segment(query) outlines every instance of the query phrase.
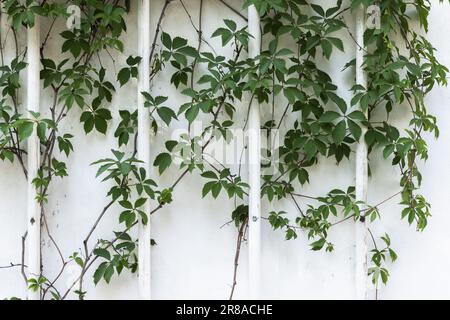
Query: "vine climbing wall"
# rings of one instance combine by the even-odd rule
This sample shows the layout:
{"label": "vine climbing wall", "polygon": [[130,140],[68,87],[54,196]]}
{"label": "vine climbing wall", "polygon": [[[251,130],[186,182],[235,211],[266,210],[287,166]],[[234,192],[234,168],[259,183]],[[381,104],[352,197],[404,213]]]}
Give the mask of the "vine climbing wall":
{"label": "vine climbing wall", "polygon": [[[99,239],[110,239],[123,230],[123,221],[118,222],[125,206],[115,202],[111,204],[107,193],[116,182],[96,177],[100,165],[91,165],[100,159],[111,158],[111,148],[129,155],[134,153],[133,137],[130,133],[130,143],[119,145],[116,128],[121,124],[120,110],[134,111],[137,107],[137,79],[131,75],[126,82],[119,75],[122,68],[138,66],[128,58],[138,56],[138,6],[131,0],[130,11],[121,13],[127,28],[120,35],[124,50],[101,50],[92,59],[92,66],[98,70],[105,68],[105,81],[110,81],[116,90],[105,105],[111,114],[106,132],[101,125],[93,124],[94,130],[86,130],[86,123],[80,123],[81,110],[75,105],[58,126],[58,133],[70,133],[73,150],[68,157],[60,149],[55,156],[66,164],[68,177],[55,177],[49,186],[41,237],[42,273],[49,282],[56,278],[59,299],[68,289],[67,299],[78,299],[80,294],[73,285],[79,278],[81,268],[76,258],[84,255],[84,242],[100,212],[106,211],[100,223],[93,231],[89,244],[94,247]],[[184,170],[174,163],[160,175],[161,161],[156,160],[154,168],[147,174],[160,186],[154,199],[150,201],[152,209],[162,206],[151,218],[152,240],[151,263],[152,299],[227,299],[233,289],[233,298],[248,298],[248,244],[245,224],[232,214],[241,203],[246,203],[246,192],[241,201],[222,191],[216,198],[204,187],[209,175],[188,174],[179,179]],[[377,286],[371,284],[372,275],[367,277],[368,296],[372,298],[450,298],[450,278],[447,271],[450,267],[448,196],[450,188],[450,173],[448,166],[450,135],[450,88],[437,86],[424,98],[429,111],[437,117],[440,128],[439,141],[431,134],[423,135],[429,148],[429,160],[416,162],[424,178],[420,191],[431,205],[431,216],[425,231],[418,232],[401,218],[400,170],[383,157],[383,149],[371,153],[368,203],[381,213],[369,228],[381,249],[385,244],[379,239],[387,233],[398,258],[393,264],[386,253],[389,280],[385,286],[380,278]],[[300,195],[296,201],[287,196],[275,203],[262,198],[261,281],[260,297],[270,299],[355,299],[355,220],[335,218],[326,239],[333,244],[333,250],[316,250],[306,231],[289,227],[310,204],[304,196],[323,197],[335,188],[345,190],[355,184],[355,153],[352,145],[352,151],[341,162],[334,157],[317,157],[314,165],[308,167],[309,183],[300,184],[294,193]],[[234,21],[236,30],[247,27],[247,11],[240,0],[169,1],[155,0],[151,2],[151,40],[158,29],[155,51],[158,55],[166,45],[163,34],[186,39],[189,45],[197,49],[200,31],[202,39],[200,49],[231,59],[237,55],[234,44],[223,45],[223,36],[212,35],[219,28],[224,28],[224,18]],[[27,228],[27,180],[17,159],[12,163],[7,160],[0,162],[0,298],[27,297],[27,287],[23,278],[21,262],[26,263],[27,249],[23,237]],[[346,24],[331,35],[342,41],[343,49],[336,47],[329,58],[318,50],[313,59],[317,67],[327,73],[336,87],[336,93],[350,108],[355,80],[355,68],[345,66],[355,58],[358,47],[355,43],[355,13],[345,9],[338,17]],[[86,273],[83,286],[83,299],[139,299],[138,276],[127,268],[110,279],[92,280],[101,261],[100,257]],[[157,134],[150,137],[152,163],[166,149],[168,140],[181,140],[179,133],[200,132],[211,123],[211,115],[202,111],[190,125],[189,118],[182,113],[166,122],[166,116],[155,117],[159,127]],[[191,79],[177,88],[173,76],[177,66],[166,60],[163,69],[151,75],[151,97],[166,96],[164,104],[177,112],[191,98],[184,91]],[[434,56],[444,65],[450,65],[450,48],[444,31],[449,29],[450,4],[432,0],[427,37],[437,50]],[[41,18],[41,40],[45,42],[45,57],[59,62],[71,52],[60,50],[65,39],[60,33],[68,30],[67,17],[54,20]],[[299,118],[298,112],[284,110],[290,95],[282,95],[277,102],[261,101],[261,115],[263,124],[272,119],[284,119],[278,129],[283,138]],[[26,29],[13,35],[7,13],[2,12],[1,27],[2,59],[8,63],[26,48]],[[407,102],[403,101],[389,114],[389,123],[401,130],[408,127],[411,116]],[[248,182],[245,142],[225,165]],[[245,94],[234,102],[234,128],[245,128],[251,96]],[[51,117],[49,106],[53,103],[52,87],[41,85],[41,103],[42,117]],[[26,70],[22,70],[17,104],[22,113],[26,111]],[[297,44],[288,37],[280,37],[278,47],[297,51]],[[284,212],[290,222],[278,229],[272,212]],[[195,67],[196,79],[209,72],[208,64],[200,60]],[[410,25],[423,35],[418,16],[412,12]],[[383,112],[373,112],[373,122],[384,121]],[[128,228],[131,239],[138,238],[137,228]],[[222,123],[228,114],[222,109],[217,115]],[[329,1],[313,1],[327,9]],[[307,7],[308,15],[317,15],[313,7]],[[369,239],[369,267],[373,247]],[[267,49],[269,41],[263,37],[263,50]],[[175,182],[169,196],[163,192]],[[342,10],[351,2],[343,1]]]}

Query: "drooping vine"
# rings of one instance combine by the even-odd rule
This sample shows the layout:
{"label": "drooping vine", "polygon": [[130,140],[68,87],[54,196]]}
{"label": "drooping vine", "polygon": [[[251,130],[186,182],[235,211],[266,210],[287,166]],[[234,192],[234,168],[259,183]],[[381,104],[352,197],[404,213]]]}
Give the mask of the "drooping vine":
{"label": "drooping vine", "polygon": [[[73,293],[83,300],[87,293],[83,285],[87,274],[92,268],[94,283],[110,280],[125,269],[136,273],[138,242],[130,233],[140,220],[147,224],[149,216],[142,208],[149,200],[153,205],[152,215],[174,201],[173,191],[188,174],[195,174],[205,183],[199,192],[204,197],[228,197],[235,205],[229,223],[237,227],[237,235],[230,298],[235,293],[240,252],[248,230],[248,185],[242,169],[246,146],[245,142],[241,145],[236,166],[231,166],[214,157],[211,148],[218,140],[233,141],[233,129],[247,129],[247,115],[252,100],[260,102],[264,117],[262,130],[269,136],[277,131],[281,142],[276,147],[270,143],[264,148],[262,199],[276,209],[264,214],[264,221],[285,233],[286,240],[294,240],[303,232],[310,242],[311,250],[333,252],[334,246],[328,236],[330,229],[346,221],[375,221],[382,215],[381,205],[399,197],[404,210],[398,215],[421,231],[426,227],[431,206],[420,193],[421,176],[417,164],[429,157],[424,133],[439,135],[436,118],[427,111],[424,97],[437,85],[446,85],[447,69],[436,60],[434,47],[412,25],[417,15],[420,28],[427,32],[430,6],[428,1],[379,0],[330,1],[323,6],[303,0],[245,0],[242,8],[255,5],[261,17],[263,36],[262,54],[253,59],[247,57],[249,34],[246,26],[239,26],[246,16],[223,0],[216,0],[240,20],[225,19],[222,26],[209,35],[204,32],[202,18],[206,13],[204,1],[199,1],[198,22],[181,0],[165,0],[157,22],[151,53],[150,81],[157,82],[161,73],[170,73],[170,84],[186,98],[181,106],[168,106],[168,98],[143,91],[152,123],[153,133],[159,138],[161,126],[170,127],[176,120],[185,124],[188,132],[173,140],[167,140],[156,156],[153,165],[161,175],[176,162],[180,171],[178,178],[167,186],[160,185],[157,178],[140,167],[137,157],[137,112],[135,108],[112,110],[111,103],[117,87],[129,85],[137,76],[141,56],[124,57],[122,38],[127,29],[126,16],[135,5],[132,1],[113,0],[33,1],[4,0],[1,16],[8,19],[9,28],[0,32],[1,56],[0,159],[20,165],[26,179],[31,179],[37,190],[44,230],[61,257],[61,269],[54,278],[47,277],[44,267],[39,277],[26,276],[24,260],[5,267],[20,267],[28,288],[41,292],[41,298],[66,299]],[[98,168],[97,177],[112,184],[103,209],[94,220],[83,241],[68,257],[62,252],[47,223],[47,208],[52,182],[60,178],[71,179],[64,160],[77,149],[71,132],[64,132],[61,125],[69,112],[76,113],[86,134],[113,132],[117,142],[111,154],[93,163]],[[355,199],[355,187],[337,188],[320,197],[302,193],[303,186],[311,183],[309,173],[324,158],[334,159],[338,164],[349,160],[360,137],[367,143],[371,157],[381,156],[398,168],[400,175],[398,192],[374,205],[358,203]],[[318,62],[348,50],[337,32],[346,32],[354,39],[347,22],[353,11],[361,6],[377,5],[380,10],[380,26],[366,30],[364,42],[354,44],[366,52],[364,68],[368,78],[368,86],[353,85],[339,89]],[[21,107],[22,74],[26,67],[26,48],[21,48],[17,39],[21,31],[33,26],[36,16],[49,22],[41,47],[41,76],[44,94],[52,97],[53,103],[41,113],[29,118]],[[389,276],[387,260],[396,261],[397,253],[392,249],[389,235],[375,236],[369,228],[372,240],[370,276],[374,284],[386,283]],[[187,39],[163,31],[168,7],[179,5],[186,14],[199,43],[189,44]],[[25,164],[27,139],[35,129],[41,142],[41,162],[38,177],[28,177]],[[111,231],[111,239],[96,239],[93,234],[105,219],[115,219],[107,214],[114,205],[122,208],[117,220],[120,229]],[[77,5],[81,13],[79,26],[60,32],[55,29],[56,20],[68,18],[67,7]],[[60,289],[58,282],[71,262],[80,266],[80,275],[68,289]],[[62,57],[53,57],[45,50],[50,35],[60,35]],[[400,112],[411,119],[406,129],[397,126],[389,117],[393,111]],[[210,42],[219,37],[223,48],[232,50],[232,56],[221,56]],[[295,205],[297,218],[293,219],[282,209],[285,199]],[[101,61],[106,58],[122,65],[117,71],[105,68]],[[356,61],[350,60],[343,68],[343,72],[353,73]],[[350,89],[354,92],[351,101],[346,101],[340,94]],[[203,121],[201,133],[191,129],[195,121]],[[15,53],[11,60],[5,53],[5,45]],[[110,121],[114,118],[120,120],[116,128],[111,128]],[[368,111],[368,117],[358,109],[357,105]],[[368,128],[363,138],[362,127]]]}

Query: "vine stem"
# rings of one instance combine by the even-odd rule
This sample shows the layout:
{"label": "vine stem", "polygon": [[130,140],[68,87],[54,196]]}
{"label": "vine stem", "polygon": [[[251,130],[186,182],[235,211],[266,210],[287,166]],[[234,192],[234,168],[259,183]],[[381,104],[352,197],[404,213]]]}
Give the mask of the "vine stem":
{"label": "vine stem", "polygon": [[241,12],[232,6],[224,0],[216,0],[218,1],[223,4],[223,5],[229,9],[235,14],[241,18],[245,21],[247,22],[248,20],[248,18],[244,16]]}
{"label": "vine stem", "polygon": [[[202,23],[203,17],[203,0],[200,0],[199,6],[198,23],[198,29],[195,25],[192,18],[183,1],[184,0],[179,0],[191,23],[191,24],[196,31],[198,35],[198,39],[197,52],[200,52],[201,46],[203,39]],[[194,78],[196,66],[198,61],[198,57],[195,57],[193,63],[192,62],[191,86],[192,90],[194,87]]]}
{"label": "vine stem", "polygon": [[165,0],[165,2],[158,20],[154,38],[151,47],[151,49],[149,57],[150,61],[152,61],[156,47],[156,45],[161,28],[162,22],[166,11],[169,5],[173,0]]}
{"label": "vine stem", "polygon": [[[93,233],[108,210],[115,202],[115,200],[111,200],[103,209],[99,216],[97,218],[94,224],[89,231],[87,236],[86,237],[83,241],[83,245],[85,254],[85,260],[86,262],[89,255],[88,244],[88,243]],[[79,288],[80,295],[83,291],[83,277],[80,277]],[[85,262],[83,265],[81,274],[84,274],[85,270],[84,269],[86,265]]]}
{"label": "vine stem", "polygon": [[234,266],[233,277],[232,286],[229,298],[229,300],[233,300],[233,298],[235,290],[237,283],[237,275],[241,248],[245,234],[245,230],[247,229],[248,225],[248,218],[246,218],[240,225],[237,237],[235,254],[234,261]]}

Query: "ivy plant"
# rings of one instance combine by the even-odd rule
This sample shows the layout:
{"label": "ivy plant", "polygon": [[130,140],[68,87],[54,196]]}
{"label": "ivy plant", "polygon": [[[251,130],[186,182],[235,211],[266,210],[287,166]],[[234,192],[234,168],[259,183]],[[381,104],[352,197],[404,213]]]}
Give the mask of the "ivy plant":
{"label": "ivy plant", "polygon": [[[246,27],[238,27],[240,19],[247,19],[237,8],[237,16],[224,19],[221,26],[208,35],[203,32],[202,18],[203,0],[200,4],[199,22],[194,22],[183,1],[166,0],[160,13],[151,51],[150,78],[153,83],[162,72],[170,75],[170,85],[184,97],[185,103],[178,106],[168,104],[168,97],[143,92],[154,134],[158,136],[160,125],[171,127],[175,122],[185,123],[189,130],[194,121],[201,120],[206,124],[200,133],[183,134],[178,140],[167,140],[156,155],[153,164],[158,174],[153,176],[140,167],[136,146],[138,121],[136,108],[113,109],[110,105],[118,87],[127,87],[138,75],[138,67],[143,57],[131,56],[121,59],[119,71],[103,68],[101,58],[116,53],[123,58],[124,45],[122,39],[127,29],[126,16],[136,4],[128,0],[79,0],[67,1],[5,0],[1,12],[10,23],[10,33],[1,32],[1,38],[11,35],[16,39],[27,28],[33,26],[37,16],[50,22],[41,47],[41,79],[46,94],[51,95],[53,101],[42,114],[26,115],[20,104],[21,77],[26,67],[26,51],[15,42],[15,56],[9,61],[1,51],[0,82],[0,160],[9,161],[21,167],[25,177],[32,181],[37,191],[45,232],[60,255],[61,269],[55,278],[43,274],[36,278],[24,276],[29,290],[39,290],[41,298],[66,299],[73,293],[83,300],[87,294],[84,284],[88,271],[92,270],[94,283],[109,282],[124,271],[138,272],[137,251],[139,243],[132,235],[139,221],[148,224],[149,216],[174,202],[173,191],[188,174],[197,175],[203,185],[198,192],[202,197],[226,197],[235,204],[229,220],[238,230],[231,298],[235,291],[240,251],[248,230],[248,184],[239,164],[238,169],[219,162],[208,154],[208,147],[216,139],[228,136],[231,129],[242,124],[239,114],[248,113],[251,101],[258,101],[265,110],[262,129],[281,132],[281,146],[266,149],[268,155],[277,152],[279,159],[264,161],[263,167],[276,167],[276,173],[263,173],[260,197],[275,209],[264,214],[264,222],[283,232],[286,240],[308,239],[311,250],[332,252],[335,246],[329,236],[330,230],[345,221],[374,223],[382,214],[381,205],[399,196],[402,207],[399,217],[420,231],[424,230],[431,215],[430,205],[420,191],[422,179],[418,164],[428,158],[426,134],[440,136],[436,118],[427,110],[425,97],[438,85],[446,85],[448,69],[437,61],[434,47],[422,33],[428,30],[429,1],[379,0],[330,1],[322,5],[303,0],[244,0],[242,10],[253,4],[262,19],[262,52],[253,59],[247,56],[250,35]],[[49,188],[55,179],[71,179],[65,160],[76,150],[73,133],[63,130],[62,124],[69,112],[76,114],[86,134],[105,134],[112,130],[118,143],[111,147],[111,152],[92,164],[97,168],[97,177],[113,185],[105,196],[105,206],[91,226],[80,247],[66,258],[47,225]],[[302,191],[306,184],[314,184],[309,173],[325,159],[332,159],[338,164],[348,161],[359,140],[367,143],[370,157],[380,156],[399,171],[399,192],[375,205],[356,201],[354,186],[337,187],[322,196],[305,195]],[[375,4],[380,8],[381,27],[366,30],[363,43],[355,44],[365,50],[364,67],[368,80],[367,87],[353,85],[348,88],[338,87],[318,62],[348,50],[338,31],[353,34],[348,25],[355,9]],[[374,236],[369,226],[372,244],[368,275],[377,287],[389,279],[388,265],[398,259],[388,235]],[[177,3],[181,5],[198,37],[198,43],[190,43],[182,37],[164,31],[166,9]],[[35,130],[40,138],[41,162],[37,177],[29,177],[26,168],[26,141]],[[113,207],[121,208],[110,239],[93,239],[93,234]],[[54,28],[54,21],[67,18],[67,6],[76,4],[81,10],[80,26],[60,32]],[[81,267],[80,275],[68,289],[61,289],[59,281],[71,262]],[[158,177],[174,167],[178,162],[179,177],[169,186],[160,185]],[[60,51],[55,58],[46,51],[49,36],[59,37]],[[409,118],[408,128],[401,128],[389,118],[394,110]],[[216,38],[232,55],[220,56],[209,41]],[[295,212],[283,212],[283,200],[294,203]],[[343,72],[354,73],[355,59],[343,66]],[[346,101],[341,94],[350,88],[352,93],[351,101]],[[145,212],[143,208],[146,202],[152,202],[152,212]],[[26,269],[24,261],[10,266]],[[417,30],[411,25],[416,19],[422,30]],[[114,128],[111,123],[112,118],[119,119]],[[224,0],[216,0],[229,7]]]}

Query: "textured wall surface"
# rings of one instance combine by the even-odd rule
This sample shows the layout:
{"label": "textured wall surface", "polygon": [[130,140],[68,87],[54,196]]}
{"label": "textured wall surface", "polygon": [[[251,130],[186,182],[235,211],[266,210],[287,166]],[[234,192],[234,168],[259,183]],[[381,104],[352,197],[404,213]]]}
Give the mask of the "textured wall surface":
{"label": "textured wall surface", "polygon": [[[224,197],[214,201],[210,196],[202,200],[201,193],[203,181],[196,175],[186,177],[175,190],[173,203],[152,217],[153,238],[158,242],[152,252],[152,275],[153,297],[159,299],[177,298],[196,299],[224,299],[228,297],[232,281],[233,263],[237,229],[232,225],[222,226],[230,220],[233,202]],[[423,191],[432,205],[432,215],[428,228],[422,233],[417,233],[400,219],[401,208],[397,198],[381,207],[382,220],[376,223],[374,230],[379,236],[388,231],[399,257],[398,261],[390,267],[391,279],[386,287],[381,286],[379,298],[450,298],[450,232],[450,215],[448,211],[450,187],[450,88],[436,88],[427,99],[431,112],[438,116],[441,132],[440,140],[429,139],[430,159],[422,168],[424,179]],[[296,241],[285,241],[282,233],[272,231],[268,224],[263,225],[262,260],[263,270],[262,297],[270,299],[350,299],[354,297],[354,231],[352,222],[345,222],[332,231],[329,238],[335,243],[335,252],[310,252],[306,235],[301,233]],[[86,136],[79,122],[79,111],[75,107],[64,121],[62,130],[73,134],[75,151],[68,159],[69,177],[53,182],[47,207],[49,227],[67,257],[81,248],[82,240],[107,202],[106,193],[110,186],[95,179],[96,168],[89,164],[109,154],[111,148],[118,148],[111,129],[106,136],[95,133]],[[25,230],[26,200],[26,182],[19,168],[8,163],[0,162],[0,266],[20,261],[21,237]],[[335,188],[344,188],[354,184],[354,158],[337,166],[335,161],[323,159],[310,173],[311,184],[304,187],[301,193],[319,196]],[[350,101],[353,77],[352,70],[341,71],[346,63],[354,57],[355,46],[347,32],[338,34],[346,44],[345,53],[335,52],[330,61],[319,61],[318,65],[329,73],[340,89],[340,94]],[[371,161],[372,173],[369,189],[369,203],[375,204],[398,191],[399,173],[383,160],[373,157]],[[450,45],[446,31],[450,30],[450,6],[433,1],[434,7],[431,13],[429,39],[438,50],[437,55],[443,64],[450,66]],[[118,277],[114,277],[110,286],[102,283],[96,286],[87,278],[87,299],[122,299],[138,297],[137,276],[125,273]],[[163,24],[163,31],[188,38],[196,46],[197,36],[181,6],[175,3],[170,6]],[[128,31],[123,39],[126,53],[114,56],[115,66],[106,53],[102,58],[103,66],[120,69],[127,56],[137,54],[136,11],[127,16]],[[223,18],[232,17],[243,26],[245,22],[215,0],[208,0],[204,9],[204,32],[207,37],[221,24]],[[0,270],[0,298],[15,296],[25,297],[25,288],[19,268]],[[180,106],[185,100],[170,83],[171,71],[165,71],[153,82],[152,93],[169,96],[168,105]],[[110,128],[117,124],[117,109],[135,108],[136,83],[132,82],[118,90],[110,107],[116,117]],[[44,270],[50,277],[58,272],[60,263],[56,250],[44,235],[42,244]],[[119,210],[116,206],[108,214],[92,239],[113,237],[111,230],[118,230],[117,225]],[[235,298],[247,298],[247,248],[243,245]],[[162,185],[170,185],[179,174],[179,169],[174,166],[161,177],[155,176]],[[46,52],[58,60],[61,37],[55,34],[50,41]],[[162,5],[162,0],[152,1],[152,26],[154,30]],[[74,265],[59,283],[62,289],[80,269]],[[184,1],[196,22],[199,1]],[[296,213],[291,203],[279,203],[276,208],[287,211],[293,219]],[[152,142],[152,150],[160,151],[165,137],[155,137]],[[232,50],[222,49],[217,39],[210,39],[210,44],[225,55],[230,55]],[[407,108],[399,108],[393,115],[401,125]],[[42,91],[42,109],[52,99],[49,91]],[[263,216],[274,208],[263,202]],[[240,8],[240,0],[230,1],[236,8]],[[187,127],[184,119],[174,126]],[[56,27],[62,30],[66,26],[62,23]],[[245,111],[242,105],[240,109],[243,118]],[[347,14],[346,19],[351,22],[352,16]],[[283,110],[284,103],[280,103],[278,109]]]}

